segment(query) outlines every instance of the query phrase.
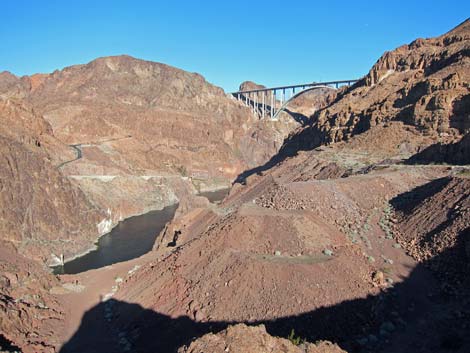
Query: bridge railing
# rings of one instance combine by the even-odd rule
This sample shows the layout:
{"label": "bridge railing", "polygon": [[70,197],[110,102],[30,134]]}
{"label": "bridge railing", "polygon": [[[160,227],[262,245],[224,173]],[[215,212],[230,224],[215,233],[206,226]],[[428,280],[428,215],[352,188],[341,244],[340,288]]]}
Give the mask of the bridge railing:
{"label": "bridge railing", "polygon": [[322,82],[315,82],[302,84],[255,89],[253,90],[244,90],[231,93],[237,100],[241,101],[246,105],[252,108],[254,114],[258,115],[263,119],[268,115],[271,119],[275,119],[281,111],[285,109],[289,101],[302,94],[303,92],[312,90],[318,88],[324,88],[337,89],[343,86],[350,86],[359,80],[354,79],[352,80],[345,80]]}

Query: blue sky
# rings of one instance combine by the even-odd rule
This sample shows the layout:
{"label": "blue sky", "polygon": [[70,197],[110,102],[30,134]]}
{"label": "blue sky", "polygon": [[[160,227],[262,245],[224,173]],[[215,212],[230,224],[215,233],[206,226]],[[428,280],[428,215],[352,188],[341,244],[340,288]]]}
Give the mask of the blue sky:
{"label": "blue sky", "polygon": [[333,0],[311,1],[283,1],[279,0],[261,1],[217,1],[61,0],[0,0],[0,71],[6,70],[18,75],[52,71],[74,64],[85,63],[102,56],[125,54],[148,60],[161,62],[203,75],[211,82],[229,91],[235,90],[242,81],[251,80],[270,86],[316,81],[357,78],[365,74],[383,52],[409,42],[418,37],[432,37],[448,31],[470,16],[470,1],[441,0],[413,1],[337,1]]}

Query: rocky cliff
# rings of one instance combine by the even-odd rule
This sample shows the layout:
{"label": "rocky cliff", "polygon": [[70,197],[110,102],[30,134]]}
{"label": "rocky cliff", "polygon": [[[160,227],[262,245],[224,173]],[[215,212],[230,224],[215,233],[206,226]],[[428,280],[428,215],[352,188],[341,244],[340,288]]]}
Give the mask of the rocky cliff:
{"label": "rocky cliff", "polygon": [[339,92],[334,102],[330,105],[313,115],[311,126],[304,131],[303,143],[305,148],[312,148],[324,143],[331,143],[347,139],[372,127],[392,121],[400,121],[417,128],[421,133],[438,136],[443,141],[458,139],[470,129],[469,121],[470,89],[468,83],[470,79],[470,19],[466,21],[451,31],[437,38],[425,39],[417,39],[409,45],[405,45],[383,55],[364,78],[349,89]]}
{"label": "rocky cliff", "polygon": [[1,189],[0,204],[1,215],[0,224],[2,239],[10,241],[21,254],[50,263],[56,263],[62,254],[67,257],[87,250],[99,234],[99,223],[107,216],[89,202],[80,189],[63,176],[56,167],[61,160],[50,156],[61,151],[64,155],[60,158],[67,158],[68,149],[51,135],[52,130],[49,124],[28,107],[12,100],[0,100],[0,118],[2,122],[0,129],[0,147],[2,162],[0,166]]}

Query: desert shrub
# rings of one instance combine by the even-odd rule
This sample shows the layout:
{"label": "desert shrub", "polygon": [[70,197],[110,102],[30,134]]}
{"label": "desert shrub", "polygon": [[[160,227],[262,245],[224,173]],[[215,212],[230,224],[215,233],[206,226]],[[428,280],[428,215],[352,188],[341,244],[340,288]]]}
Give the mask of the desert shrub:
{"label": "desert shrub", "polygon": [[297,336],[295,335],[295,331],[296,330],[292,329],[288,337],[289,341],[293,344],[297,346],[303,343],[303,339],[299,336]]}

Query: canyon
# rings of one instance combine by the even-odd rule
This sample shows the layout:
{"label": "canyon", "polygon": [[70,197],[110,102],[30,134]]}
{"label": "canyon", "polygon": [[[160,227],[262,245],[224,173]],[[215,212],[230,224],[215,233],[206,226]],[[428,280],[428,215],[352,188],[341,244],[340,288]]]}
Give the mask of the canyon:
{"label": "canyon", "polygon": [[[64,241],[62,233],[75,232],[68,245],[42,244],[40,249],[32,244],[28,235],[17,241],[29,242],[31,251],[26,253],[56,265],[55,258],[62,254],[66,260],[82,253],[92,246],[97,236],[106,233],[121,220],[178,203],[181,199],[201,192],[228,188],[232,179],[244,170],[262,163],[275,153],[286,136],[298,124],[286,118],[278,122],[261,121],[251,115],[249,110],[229,97],[219,88],[208,83],[199,75],[186,72],[162,64],[147,62],[125,56],[98,59],[88,64],[69,67],[53,73],[19,78],[8,73],[2,73],[0,94],[4,108],[1,116],[22,126],[9,126],[5,135],[28,146],[31,151],[44,153],[40,158],[49,158],[51,172],[63,178],[69,185],[59,188],[71,195],[80,191],[80,207],[88,201],[87,210],[76,209],[76,215],[85,212],[96,217],[82,222],[90,229],[80,229],[74,224],[49,232],[58,235],[54,242]],[[45,179],[23,183],[33,185],[49,184]],[[36,199],[55,199],[52,195],[40,194]],[[74,219],[70,214],[53,218]],[[24,156],[15,156],[19,163],[25,160]],[[37,237],[45,242],[48,238],[42,234]],[[27,171],[29,166],[25,165],[19,169]],[[19,224],[16,218],[8,223]]]}
{"label": "canyon", "polygon": [[[18,77],[6,72],[0,74],[0,143],[3,162],[1,166],[0,345],[4,351],[43,352],[397,352],[469,352],[470,286],[468,272],[470,264],[470,20],[437,38],[419,39],[384,54],[359,82],[335,91],[310,92],[294,102],[278,121],[260,119],[247,107],[199,75],[161,64],[123,56],[101,58],[48,74]],[[75,274],[52,275],[47,268],[92,250],[96,239],[124,219],[172,205],[177,207],[174,218],[160,232],[151,251],[138,258]],[[221,203],[211,202],[200,193],[231,188]],[[263,86],[246,81],[239,88],[250,89]],[[304,118],[293,120],[292,112]]]}

